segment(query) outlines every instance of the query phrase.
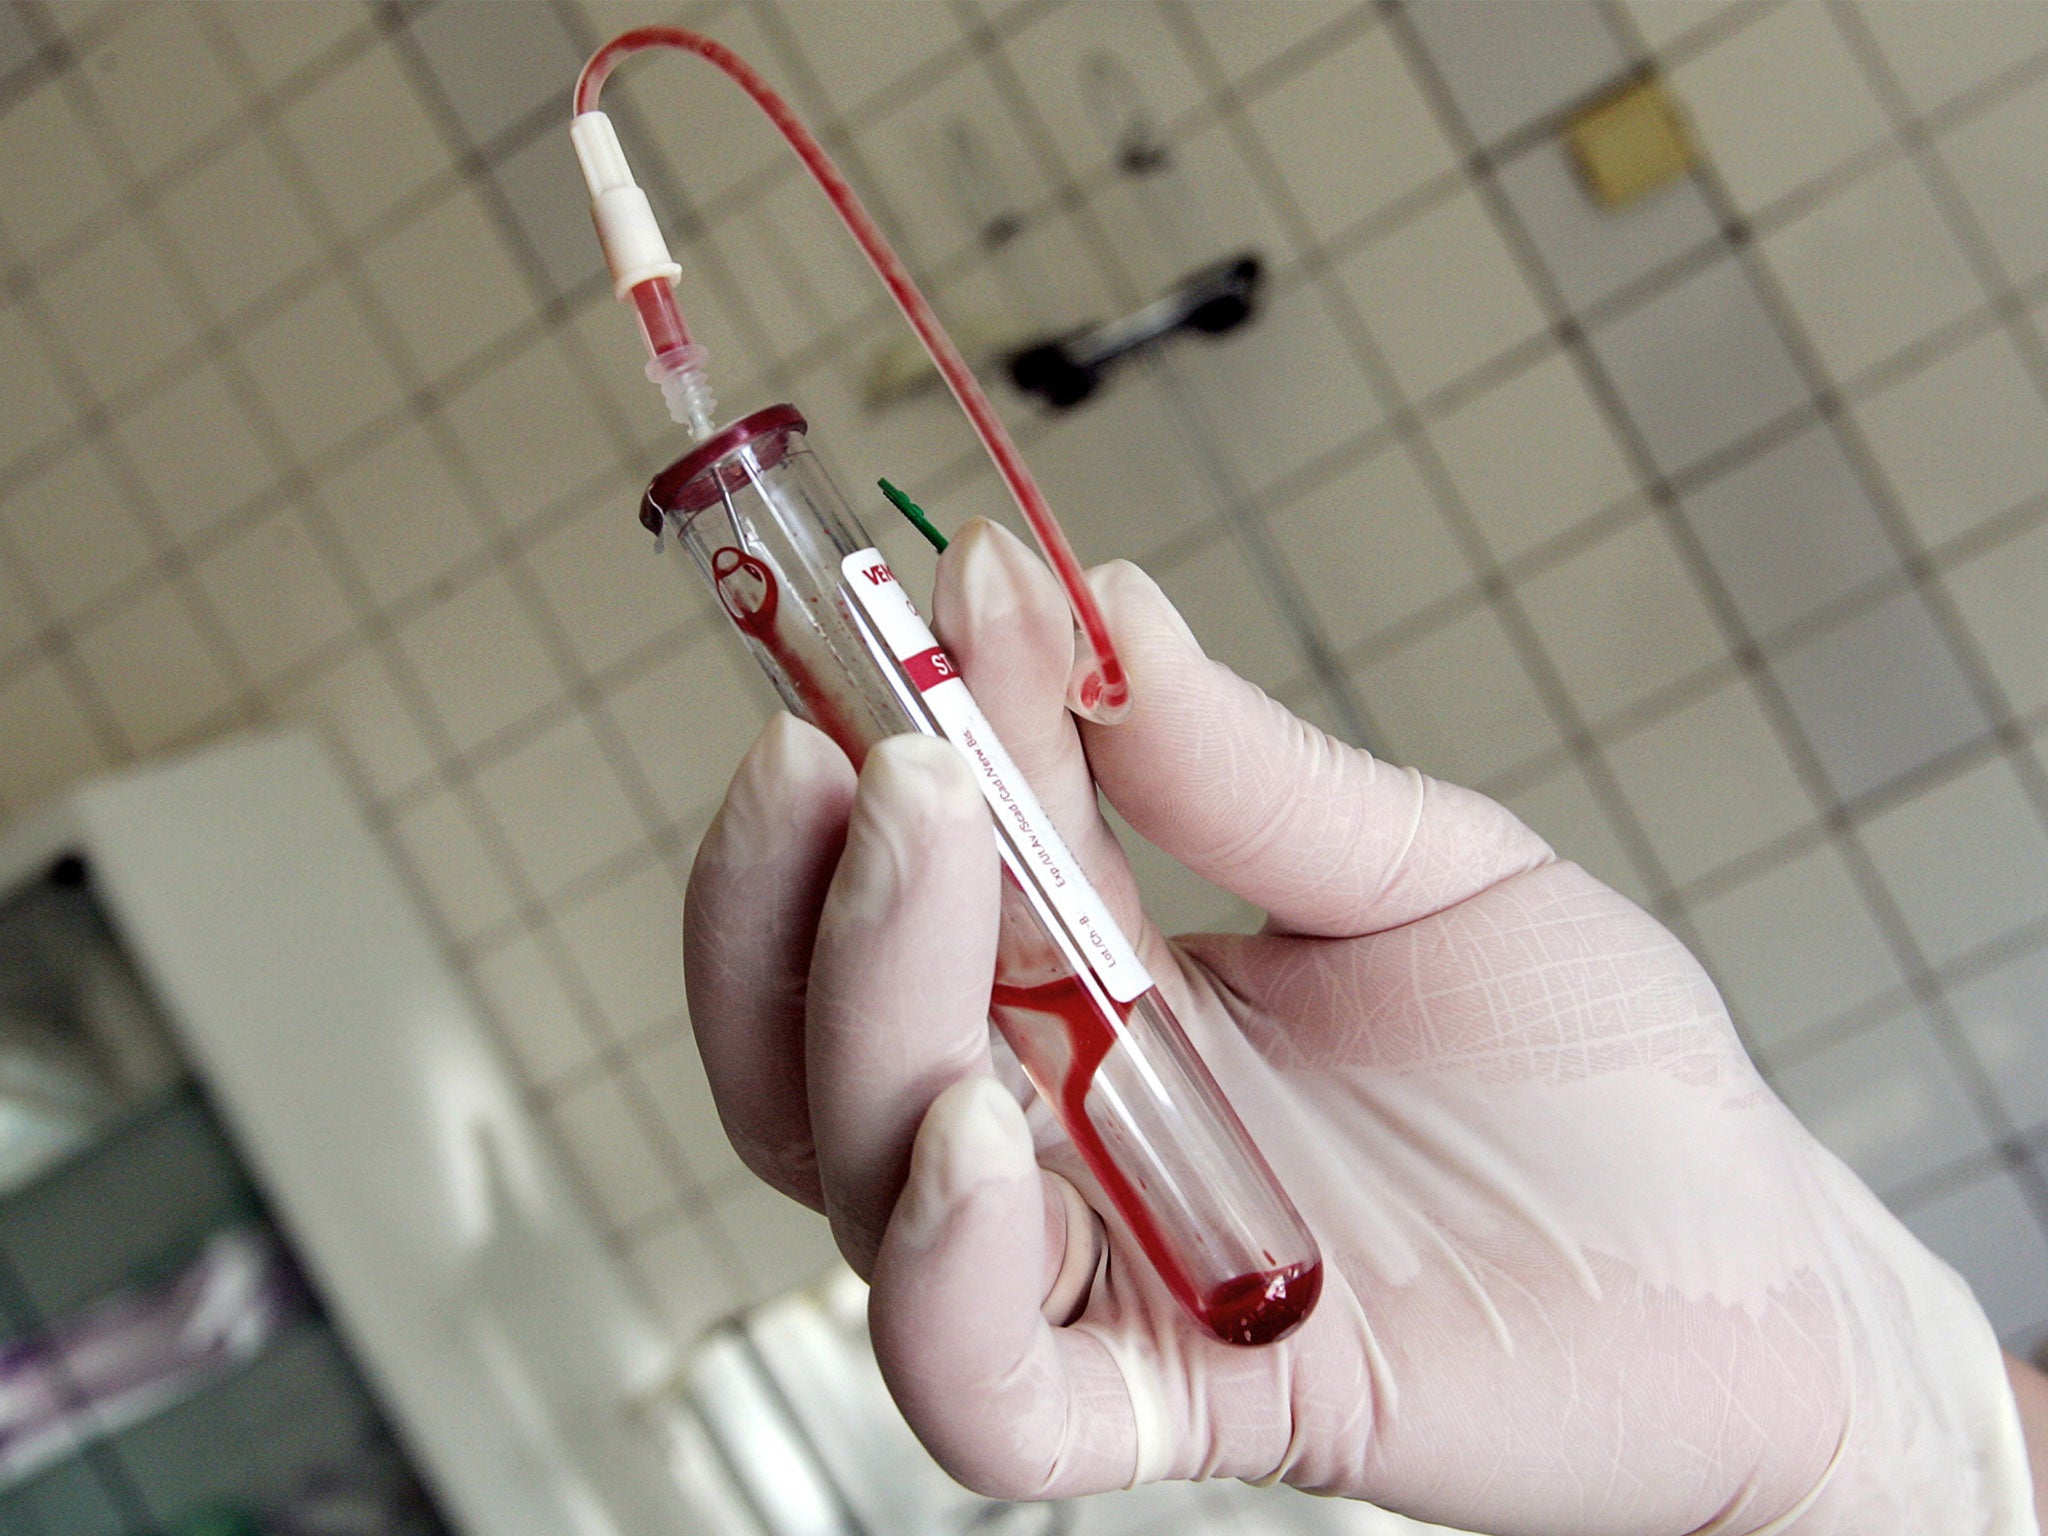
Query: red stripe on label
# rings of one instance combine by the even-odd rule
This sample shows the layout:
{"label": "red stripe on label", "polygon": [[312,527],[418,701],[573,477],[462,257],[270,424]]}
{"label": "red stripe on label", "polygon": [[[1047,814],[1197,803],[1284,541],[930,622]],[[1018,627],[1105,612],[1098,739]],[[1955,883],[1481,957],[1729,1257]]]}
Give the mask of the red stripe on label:
{"label": "red stripe on label", "polygon": [[939,684],[957,677],[957,670],[951,659],[940,647],[935,646],[925,651],[905,658],[903,663],[910,678],[920,692],[928,691]]}

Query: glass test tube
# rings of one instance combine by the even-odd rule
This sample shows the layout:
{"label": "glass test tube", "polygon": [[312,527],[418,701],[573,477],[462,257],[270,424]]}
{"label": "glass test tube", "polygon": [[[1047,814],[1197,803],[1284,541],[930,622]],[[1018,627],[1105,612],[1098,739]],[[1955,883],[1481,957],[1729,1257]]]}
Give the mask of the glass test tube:
{"label": "glass test tube", "polygon": [[1309,1314],[1321,1289],[1321,1262],[1314,1240],[1128,943],[1109,916],[903,590],[805,443],[806,423],[793,406],[778,404],[728,425],[654,478],[640,515],[652,530],[674,529],[788,706],[832,736],[857,765],[881,738],[910,731],[949,738],[962,750],[988,798],[1006,873],[991,1018],[1070,1137],[1122,1222],[1192,1319],[1222,1341],[1253,1345],[1280,1339]]}

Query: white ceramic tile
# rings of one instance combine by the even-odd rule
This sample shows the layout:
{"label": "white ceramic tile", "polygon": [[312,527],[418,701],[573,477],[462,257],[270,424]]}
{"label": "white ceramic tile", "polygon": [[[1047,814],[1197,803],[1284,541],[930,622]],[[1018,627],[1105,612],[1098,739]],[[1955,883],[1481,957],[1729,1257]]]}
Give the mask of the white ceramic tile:
{"label": "white ceramic tile", "polygon": [[750,1296],[768,1296],[814,1280],[839,1260],[825,1217],[804,1207],[761,1184],[751,1181],[716,1200],[714,1209],[719,1222],[737,1252]]}
{"label": "white ceramic tile", "polygon": [[1675,43],[1685,44],[1712,24],[1722,28],[1734,26],[1772,8],[1769,0],[1684,0],[1625,0],[1628,14],[1645,41],[1653,50],[1664,51]]}
{"label": "white ceramic tile", "polygon": [[259,680],[271,679],[335,644],[354,628],[358,618],[300,512],[289,505],[237,531],[193,566],[193,577],[212,604],[248,674]]}
{"label": "white ceramic tile", "polygon": [[[632,118],[647,125],[656,150],[645,158],[630,141],[627,150],[634,164],[666,167],[697,209],[774,170],[786,169],[790,152],[757,106],[737,89],[727,87],[708,66],[697,65],[696,83],[678,87],[679,72],[688,70],[687,62],[671,61],[670,66],[624,71],[605,87],[604,109],[617,113],[619,102],[632,106]],[[754,6],[730,6],[691,18],[693,26],[736,51],[788,97],[794,93],[781,51],[773,46]],[[561,89],[581,63],[578,59],[556,88]],[[688,92],[687,108],[679,105],[678,89]]]}
{"label": "white ceramic tile", "polygon": [[950,54],[956,62],[965,52],[965,35],[952,11],[916,0],[873,0],[860,6],[803,6],[789,13],[790,33],[807,66],[823,88],[835,116],[844,117],[878,101],[894,98],[926,83],[941,55]]}
{"label": "white ceramic tile", "polygon": [[1453,151],[1386,28],[1375,28],[1256,98],[1248,107],[1248,117],[1316,236],[1327,239],[1456,165]]}
{"label": "white ceramic tile", "polygon": [[1579,765],[1567,762],[1554,772],[1524,788],[1503,796],[1501,801],[1551,846],[1560,858],[1574,862],[1611,887],[1638,902],[1647,900],[1647,890],[1634,862]]}
{"label": "white ceramic tile", "polygon": [[1325,482],[1269,517],[1268,527],[1330,643],[1341,651],[1467,586],[1474,577],[1408,452],[1395,446]]}
{"label": "white ceramic tile", "polygon": [[1385,413],[1360,372],[1321,293],[1311,284],[1298,284],[1273,296],[1250,325],[1206,344],[1189,344],[1169,356],[1172,373],[1192,394],[1205,421],[1201,429],[1221,447],[1241,481],[1254,496],[1262,495],[1281,477],[1382,423]]}
{"label": "white ceramic tile", "polygon": [[77,258],[43,281],[40,290],[55,328],[93,393],[103,401],[122,399],[195,342],[196,334],[152,245],[133,221],[123,220]]}
{"label": "white ceramic tile", "polygon": [[389,823],[389,833],[406,865],[421,884],[441,924],[457,944],[467,943],[513,920],[518,905],[486,842],[487,832],[478,826],[467,798],[444,789],[410,805]]}
{"label": "white ceramic tile", "polygon": [[1162,544],[1193,533],[1217,514],[1213,489],[1190,461],[1185,437],[1151,377],[1136,373],[1120,378],[1084,408],[1064,415],[1033,447],[1029,458],[1044,494],[1060,518],[1085,565],[1123,556],[1144,563]]}
{"label": "white ceramic tile", "polygon": [[1568,357],[1560,354],[1470,400],[1429,430],[1464,501],[1498,558],[1512,559],[1631,494],[1636,485],[1612,432]]}
{"label": "white ceramic tile", "polygon": [[1915,1235],[1964,1276],[2006,1348],[2030,1356],[2048,1332],[2048,1246],[2039,1221],[2011,1174],[2001,1171],[1906,1213],[1904,1219]]}
{"label": "white ceramic tile", "polygon": [[2048,838],[2008,764],[1996,758],[1871,820],[1859,834],[1928,960],[1940,964],[2000,934],[2048,916]]}
{"label": "white ceramic tile", "polygon": [[1849,799],[1920,767],[1989,729],[1989,724],[1923,598],[1909,591],[1895,594],[1831,630],[1772,660],[1770,665],[1804,733],[1839,795]]}
{"label": "white ceramic tile", "polygon": [[[1219,120],[1171,144],[1171,174],[1146,183],[1122,179],[1096,200],[1098,208],[1115,195],[1133,211],[1126,216],[1138,254],[1153,253],[1159,262],[1186,266],[1238,252],[1253,252],[1263,259],[1268,275],[1290,265],[1298,250],[1271,196],[1272,184],[1258,175],[1247,160],[1234,123]],[[1175,238],[1158,231],[1161,218],[1183,231]],[[1148,214],[1139,199],[1150,197],[1153,210]]]}
{"label": "white ceramic tile", "polygon": [[2048,8],[2029,3],[2010,4],[2005,0],[1947,0],[1936,6],[1917,0],[1862,0],[1855,12],[1874,35],[1915,112],[1924,113],[2010,69],[2015,62],[2048,49]]}
{"label": "white ceramic tile", "polygon": [[1660,722],[1607,746],[1607,757],[1650,842],[1675,883],[1683,885],[1812,822],[1817,810],[1791,769],[1746,680],[1737,677]]}
{"label": "white ceramic tile", "polygon": [[415,368],[429,382],[443,376],[530,319],[536,298],[510,257],[478,195],[466,188],[460,188],[363,254],[361,266],[384,310],[397,328]]}
{"label": "white ceramic tile", "polygon": [[1186,8],[1217,67],[1234,83],[1316,36],[1342,24],[1355,26],[1369,20],[1369,7],[1356,0],[1291,0],[1285,5],[1247,5],[1241,0],[1192,0]]}
{"label": "white ceramic tile", "polygon": [[571,1090],[550,1104],[545,1114],[597,1202],[601,1217],[615,1233],[675,1202],[683,1192],[670,1166],[642,1129],[616,1082],[601,1078]]}
{"label": "white ceramic tile", "polygon": [[808,177],[791,177],[745,203],[716,225],[707,239],[725,265],[741,279],[755,313],[779,355],[793,355],[816,346],[828,334],[890,307],[887,295],[828,204]]}
{"label": "white ceramic tile", "polygon": [[0,501],[0,518],[25,571],[59,617],[69,616],[129,581],[150,565],[156,553],[154,535],[129,497],[123,496],[97,453],[88,447],[71,453]]}
{"label": "white ceramic tile", "polygon": [[477,957],[469,972],[502,1030],[517,1067],[529,1085],[543,1088],[594,1061],[601,1038],[582,1022],[558,966],[532,935],[520,932]]}
{"label": "white ceramic tile", "polygon": [[751,1183],[753,1178],[732,1147],[723,1129],[694,1039],[686,1023],[661,1030],[635,1053],[632,1069],[644,1087],[695,1180],[702,1189],[716,1194]]}
{"label": "white ceramic tile", "polygon": [[1476,138],[1484,145],[1588,96],[1621,74],[1626,60],[1591,0],[1554,0],[1543,6],[1476,6],[1457,0],[1422,0],[1409,8],[1410,19]]}
{"label": "white ceramic tile", "polygon": [[476,784],[531,884],[545,899],[640,844],[645,831],[594,737],[581,719],[573,719],[548,730],[477,774]]}
{"label": "white ceramic tile", "polygon": [[1686,177],[1617,209],[1599,204],[1589,193],[1561,139],[1543,138],[1498,171],[1498,185],[1512,204],[1567,307],[1582,312],[1671,261],[1720,237],[1719,226],[1696,178]]}
{"label": "white ceramic tile", "polygon": [[564,99],[584,60],[560,14],[552,7],[475,7],[456,5],[410,16],[410,29],[471,143],[482,147],[542,104]]}
{"label": "white ceramic tile", "polygon": [[386,661],[377,650],[364,649],[302,682],[275,702],[281,718],[307,721],[315,725],[359,772],[370,795],[378,799],[389,799],[419,784],[435,771],[434,757],[392,677]]}
{"label": "white ceramic tile", "polygon": [[1773,1085],[1806,1126],[1881,1194],[1909,1180],[1988,1149],[1989,1138],[1956,1077],[1919,1014],[1910,1013],[1867,1030],[1773,1073]]}
{"label": "white ceramic tile", "polygon": [[670,1334],[676,1340],[685,1342],[736,1309],[746,1298],[721,1244],[715,1252],[700,1225],[679,1217],[636,1239],[627,1256]]}
{"label": "white ceramic tile", "polygon": [[33,610],[33,601],[23,585],[21,577],[0,561],[0,673],[10,672],[18,652],[25,650],[36,636],[41,623],[40,614]]}
{"label": "white ceramic tile", "polygon": [[2032,954],[1946,992],[1946,999],[2003,1107],[2018,1127],[2028,1130],[2048,1119],[2048,950],[2036,949]]}
{"label": "white ceramic tile", "polygon": [[1704,947],[1703,959],[1756,1047],[1767,1056],[1797,1041],[1808,1030],[1869,1003],[1904,984],[1903,972],[1858,890],[1839,851],[1831,843],[1820,845],[1711,899],[1690,905],[1689,918]]}
{"label": "white ceramic tile", "polygon": [[[760,374],[774,361],[758,338],[765,335],[752,309],[752,290],[742,273],[729,275],[733,288],[719,282],[704,242],[693,242],[676,255],[685,272],[676,292],[694,339],[711,354],[710,371],[718,389],[727,393],[727,414],[740,414],[763,403],[749,394]],[[674,433],[658,393],[644,379],[645,354],[633,318],[616,299],[609,299],[613,326],[622,326],[632,346],[629,366],[615,378],[634,392],[639,402],[636,414],[657,416],[666,435]],[[660,455],[664,460],[675,455],[672,449]]]}
{"label": "white ceramic tile", "polygon": [[596,417],[583,388],[552,339],[544,336],[450,401],[444,411],[502,521],[515,526],[617,468],[616,447]]}
{"label": "white ceramic tile", "polygon": [[107,209],[117,191],[113,177],[60,82],[53,80],[38,85],[0,112],[0,224],[21,257],[43,251]]}
{"label": "white ceramic tile", "polygon": [[219,367],[209,359],[123,417],[114,425],[114,435],[148,483],[149,493],[174,540],[181,542],[209,529],[222,517],[274,482],[278,472],[242,408],[232,398]]}
{"label": "white ceramic tile", "polygon": [[977,57],[930,88],[893,104],[863,132],[861,157],[875,181],[878,194],[903,225],[905,255],[929,271],[966,250],[977,232],[961,196],[947,145],[958,124],[969,125],[988,181],[990,200],[1025,215],[1044,207],[1053,191],[1029,146],[1025,131],[985,64]]}
{"label": "white ceramic tile", "polygon": [[0,372],[0,466],[11,462],[31,447],[47,440],[73,425],[74,417],[40,339],[29,328],[22,310],[0,307],[0,355],[8,358],[8,367]]}
{"label": "white ceramic tile", "polygon": [[1758,293],[1738,261],[1723,259],[1594,332],[1591,342],[1653,458],[1668,475],[1691,465],[1802,404],[1807,390]]}
{"label": "white ceramic tile", "polygon": [[403,389],[366,329],[364,318],[338,283],[330,280],[298,299],[277,316],[243,336],[240,349],[265,403],[296,456],[305,461],[330,450],[380,415],[399,407]]}
{"label": "white ceramic tile", "polygon": [[11,75],[29,63],[37,55],[40,46],[38,38],[32,34],[22,13],[11,10],[0,16],[0,75]]}
{"label": "white ceramic tile", "polygon": [[258,76],[267,84],[275,86],[338,49],[343,39],[370,28],[374,20],[359,0],[291,0],[291,4],[233,5],[219,7],[215,15]]}
{"label": "white ceramic tile", "polygon": [[241,314],[286,279],[328,256],[270,149],[260,138],[251,136],[169,189],[158,204],[164,224],[213,312],[225,318]]}
{"label": "white ceramic tile", "polygon": [[1744,211],[1756,211],[1885,137],[1886,123],[1880,105],[1829,16],[1821,6],[1785,5],[1676,67],[1672,80],[1696,127],[1700,143]]}
{"label": "white ceramic tile", "polygon": [[106,767],[106,760],[67,681],[47,661],[39,661],[0,680],[0,739],[8,742],[7,750],[0,754],[0,800],[12,816],[22,814],[58,790]]}
{"label": "white ceramic tile", "polygon": [[578,290],[582,285],[601,286],[610,297],[601,249],[590,224],[588,195],[569,139],[559,132],[540,134],[514,153],[494,162],[490,174],[511,216],[543,271],[550,293],[561,294]]}
{"label": "white ceramic tile", "polygon": [[1545,317],[1474,192],[1462,191],[1364,247],[1338,267],[1340,277],[1406,394],[1422,399],[1545,329]]}
{"label": "white ceramic tile", "polygon": [[[1084,178],[1108,167],[1114,159],[1113,138],[1134,106],[1144,111],[1159,130],[1189,115],[1206,97],[1203,81],[1177,40],[1176,29],[1161,7],[1083,5],[1058,8],[1034,18],[1005,43],[1025,89],[1071,174]],[[1122,75],[1091,78],[1091,69],[1099,58],[1113,61]],[[1126,80],[1136,99],[1114,94],[1120,80]]]}
{"label": "white ceramic tile", "polygon": [[220,723],[234,696],[234,685],[201,635],[196,621],[181,592],[160,584],[115,615],[76,637],[76,654],[119,722],[125,739],[139,752],[147,753],[188,742]]}
{"label": "white ceramic tile", "polygon": [[1937,148],[1954,173],[1968,203],[2011,281],[2027,282],[2048,270],[2048,201],[2039,196],[2038,170],[2048,152],[2048,80],[2039,81],[1939,139]]}
{"label": "white ceramic tile", "polygon": [[45,0],[41,8],[45,18],[67,39],[79,39],[101,30],[122,25],[124,7],[117,5],[114,0]]}
{"label": "white ceramic tile", "polygon": [[457,485],[441,453],[422,428],[408,423],[393,435],[347,461],[320,483],[320,495],[337,535],[367,585],[372,600],[382,607],[427,589],[485,548],[488,531]]}
{"label": "white ceramic tile", "polygon": [[2048,409],[2003,332],[1994,331],[1855,407],[1853,412],[1916,530],[1927,544],[1937,544],[1968,530],[1991,515],[2048,490]]}
{"label": "white ceramic tile", "polygon": [[101,114],[138,174],[147,178],[205,139],[245,108],[239,93],[188,5],[166,4],[137,7],[127,23],[98,46],[86,49],[79,60],[80,72],[100,104]]}
{"label": "white ceramic tile", "polygon": [[708,815],[722,797],[734,769],[775,706],[769,685],[732,636],[715,630],[607,697],[606,709],[666,815],[680,822]]}
{"label": "white ceramic tile", "polygon": [[1215,537],[1174,563],[1157,567],[1152,574],[1194,631],[1207,655],[1264,689],[1272,692],[1300,675],[1308,663],[1262,583],[1253,573],[1240,547],[1227,532],[1219,529]]}
{"label": "white ceramic tile", "polygon": [[678,1019],[684,1006],[681,963],[681,894],[665,865],[657,861],[555,911],[555,925],[614,1038],[625,1041],[654,1026]]}
{"label": "white ceramic tile", "polygon": [[622,489],[597,495],[583,511],[550,526],[546,534],[523,552],[523,559],[585,668],[595,672],[635,654],[656,640],[687,626],[704,627],[715,608],[697,571],[671,542],[660,552],[633,515],[633,503]]}
{"label": "white ceramic tile", "polygon": [[1844,452],[1835,431],[1825,422],[1807,427],[1784,442],[1693,489],[1682,497],[1682,512],[1750,633],[1761,638],[1894,568],[1899,560],[1865,487]]}
{"label": "white ceramic tile", "polygon": [[469,751],[558,700],[565,683],[504,573],[493,568],[412,618],[398,634],[398,646],[415,670],[425,692],[458,750]]}
{"label": "white ceramic tile", "polygon": [[1383,756],[1453,782],[1476,786],[1558,744],[1555,729],[1492,609],[1484,607],[1440,627],[1394,653],[1357,668],[1352,675],[1357,696],[1381,732]]}
{"label": "white ceramic tile", "polygon": [[279,120],[329,211],[345,231],[354,234],[432,180],[451,171],[447,148],[390,46],[379,44],[362,53],[284,110]]}
{"label": "white ceramic tile", "polygon": [[[961,461],[987,462],[966,418],[947,392],[938,390],[873,411],[863,399],[863,362],[906,334],[894,317],[860,331],[844,348],[834,348],[787,389],[811,425],[807,440],[872,536],[890,525],[907,526],[880,496],[875,480],[883,475],[919,499],[943,529],[958,522],[946,500],[934,501],[927,487]],[[1087,408],[1111,408],[1105,399]]]}
{"label": "white ceramic tile", "polygon": [[2037,526],[2024,535],[1948,572],[1942,580],[1962,612],[1963,622],[2014,708],[2023,712],[2048,707],[2048,618],[2048,526]]}
{"label": "white ceramic tile", "polygon": [[1647,513],[1560,564],[1521,582],[1517,589],[1522,605],[1583,717],[1595,724],[1722,660],[1725,650],[1722,638],[1691,577],[1658,519]]}
{"label": "white ceramic tile", "polygon": [[1984,304],[1987,298],[1913,164],[1897,160],[1764,238],[1763,256],[1778,278],[1824,363],[1839,377],[1848,378]]}

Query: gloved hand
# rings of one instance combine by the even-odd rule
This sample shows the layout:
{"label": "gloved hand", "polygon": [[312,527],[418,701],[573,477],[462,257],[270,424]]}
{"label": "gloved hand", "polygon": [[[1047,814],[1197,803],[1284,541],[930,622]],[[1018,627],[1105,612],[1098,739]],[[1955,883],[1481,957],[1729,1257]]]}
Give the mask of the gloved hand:
{"label": "gloved hand", "polygon": [[[2024,1450],[1995,1338],[1968,1290],[1801,1128],[1754,1072],[1706,975],[1659,924],[1550,850],[1500,805],[1336,744],[1210,659],[1151,581],[1121,563],[1092,577],[1132,677],[1135,712],[1113,729],[1078,723],[1062,706],[1074,649],[1065,603],[1047,571],[1012,536],[984,523],[965,530],[939,564],[935,627],[1316,1234],[1327,1262],[1321,1306],[1296,1334],[1264,1349],[1221,1345],[1190,1326],[1112,1216],[1098,1226],[1057,1182],[1093,1189],[1068,1147],[1032,1126],[992,1075],[986,1023],[995,950],[998,868],[983,802],[949,745],[905,736],[874,749],[859,777],[825,736],[785,717],[747,756],[699,854],[686,909],[686,969],[692,1015],[721,1116],[740,1154],[766,1180],[827,1214],[847,1259],[872,1281],[871,1326],[881,1366],[908,1420],[943,1465],[972,1488],[1009,1497],[1066,1496],[1170,1476],[1276,1479],[1469,1529],[1504,1533],[2035,1532]],[[1165,939],[1142,919],[1130,871],[1096,807],[1097,786],[1135,828],[1186,865],[1271,914],[1262,934]],[[1041,1315],[1048,1293],[1086,1299],[1068,1327]]]}

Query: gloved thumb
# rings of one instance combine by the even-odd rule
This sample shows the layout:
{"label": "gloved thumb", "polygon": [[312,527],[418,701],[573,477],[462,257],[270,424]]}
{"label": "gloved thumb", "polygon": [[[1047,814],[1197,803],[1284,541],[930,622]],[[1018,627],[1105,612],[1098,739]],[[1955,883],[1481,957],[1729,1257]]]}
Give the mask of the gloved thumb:
{"label": "gloved thumb", "polygon": [[1122,1486],[1132,1477],[1136,1442],[1128,1395],[1109,1353],[1087,1332],[1051,1327],[1041,1310],[1047,1292],[1049,1195],[1023,1111],[992,1077],[970,1077],[948,1087],[934,1100],[917,1131],[907,1181],[883,1237],[872,1278],[869,1322],[878,1362],[903,1415],[939,1463],[962,1484],[993,1497],[1024,1499],[1064,1496]]}

